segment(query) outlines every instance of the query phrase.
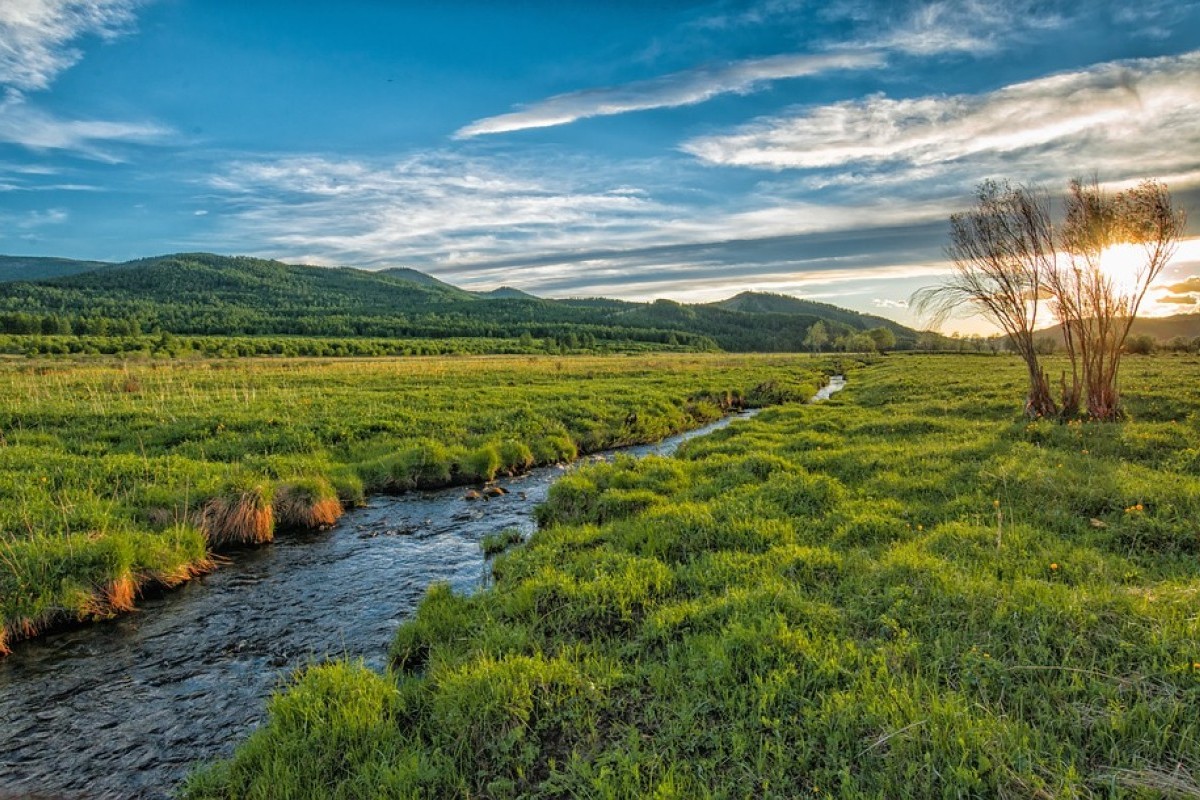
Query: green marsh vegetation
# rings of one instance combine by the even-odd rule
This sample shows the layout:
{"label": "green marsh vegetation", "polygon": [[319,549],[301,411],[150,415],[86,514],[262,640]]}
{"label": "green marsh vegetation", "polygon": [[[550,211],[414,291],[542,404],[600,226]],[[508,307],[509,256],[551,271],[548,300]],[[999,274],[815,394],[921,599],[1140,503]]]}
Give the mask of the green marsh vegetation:
{"label": "green marsh vegetation", "polygon": [[57,621],[103,617],[129,609],[147,584],[174,585],[210,568],[214,549],[270,541],[276,531],[315,529],[334,523],[344,508],[362,502],[366,494],[478,482],[612,446],[652,441],[715,419],[731,408],[803,399],[821,381],[821,363],[784,356],[693,355],[553,358],[541,356],[383,360],[156,361],[135,363],[16,360],[0,364],[0,392],[8,400],[0,414],[0,649]]}
{"label": "green marsh vegetation", "polygon": [[1013,404],[1029,380],[1022,361],[1011,357],[893,357],[852,373],[850,387],[827,405],[781,407],[684,445],[677,458],[626,460],[576,470],[553,487],[536,535],[494,561],[495,586],[468,598],[436,585],[393,642],[393,672],[381,675],[346,661],[312,666],[270,702],[269,721],[230,758],[195,773],[183,793],[188,798],[359,797],[1196,797],[1200,784],[1200,357],[1130,358],[1124,364],[1123,401],[1130,417],[1118,423],[1030,421]]}

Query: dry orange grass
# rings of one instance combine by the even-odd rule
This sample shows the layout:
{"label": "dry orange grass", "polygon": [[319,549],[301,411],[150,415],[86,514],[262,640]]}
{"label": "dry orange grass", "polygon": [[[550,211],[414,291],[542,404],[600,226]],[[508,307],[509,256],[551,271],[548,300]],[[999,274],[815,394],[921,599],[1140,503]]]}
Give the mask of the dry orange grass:
{"label": "dry orange grass", "polygon": [[134,608],[138,585],[131,575],[126,574],[114,580],[93,595],[80,613],[80,617],[103,618],[130,611]]}
{"label": "dry orange grass", "polygon": [[194,578],[212,571],[217,566],[218,562],[215,558],[206,558],[200,561],[185,563],[166,571],[155,572],[150,577],[149,582],[169,588],[173,588]]}
{"label": "dry orange grass", "polygon": [[329,527],[336,523],[344,510],[333,489],[322,482],[307,481],[303,483],[291,483],[280,486],[275,493],[274,508],[275,518],[279,527],[290,529],[317,529]]}
{"label": "dry orange grass", "polygon": [[199,515],[198,524],[208,540],[210,547],[216,548],[230,545],[261,544],[273,541],[274,515],[271,504],[262,491],[250,489],[231,496],[221,496],[212,498],[205,503]]}

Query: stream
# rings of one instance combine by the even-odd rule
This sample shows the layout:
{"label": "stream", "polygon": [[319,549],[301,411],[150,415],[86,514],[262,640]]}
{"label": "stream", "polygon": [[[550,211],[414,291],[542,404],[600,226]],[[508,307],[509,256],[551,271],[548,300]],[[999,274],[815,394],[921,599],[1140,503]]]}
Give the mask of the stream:
{"label": "stream", "polygon": [[[486,582],[491,571],[479,545],[484,535],[515,526],[527,535],[534,530],[533,510],[567,468],[559,464],[495,482],[509,493],[486,501],[464,500],[465,487],[373,498],[366,507],[347,514],[329,531],[280,537],[271,546],[241,552],[213,573],[139,603],[138,610],[115,620],[52,633],[17,645],[9,657],[0,660],[0,799],[165,798],[196,762],[225,756],[265,718],[265,699],[299,666],[332,657],[354,657],[379,670],[385,669],[388,647],[398,625],[413,614],[431,582],[449,582],[457,592],[473,592]],[[626,448],[583,458],[579,463],[626,455],[670,454],[683,442],[755,413],[744,412],[653,444]],[[839,375],[813,401],[842,388]]]}

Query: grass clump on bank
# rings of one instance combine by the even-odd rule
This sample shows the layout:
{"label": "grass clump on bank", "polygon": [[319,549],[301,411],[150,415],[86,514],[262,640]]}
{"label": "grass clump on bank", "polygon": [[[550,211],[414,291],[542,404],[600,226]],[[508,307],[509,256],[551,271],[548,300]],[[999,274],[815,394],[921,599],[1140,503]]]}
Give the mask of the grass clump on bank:
{"label": "grass clump on bank", "polygon": [[0,363],[0,393],[10,400],[0,412],[0,649],[57,621],[111,616],[128,607],[139,588],[152,583],[172,585],[210,567],[212,550],[269,542],[281,530],[310,530],[332,526],[345,507],[361,503],[367,494],[481,482],[601,448],[644,442],[700,425],[736,406],[787,401],[815,390],[823,363],[783,356],[659,355],[652,356],[435,358],[395,360],[150,362],[133,364],[40,361]]}
{"label": "grass clump on bank", "polygon": [[1200,528],[1200,482],[1178,445],[1200,434],[1199,361],[1129,361],[1131,421],[1114,425],[1032,425],[1014,415],[1009,398],[1024,376],[1016,362],[1001,358],[895,358],[863,370],[831,404],[781,408],[686,444],[675,459],[626,460],[581,469],[554,486],[533,539],[494,561],[495,586],[468,598],[436,585],[392,645],[393,672],[384,677],[344,663],[313,666],[272,701],[268,722],[231,757],[192,776],[184,797],[890,797],[1189,797],[1200,793]]}
{"label": "grass clump on bank", "polygon": [[480,540],[480,546],[485,556],[493,556],[501,553],[524,540],[523,534],[517,528],[510,528],[487,534]]}

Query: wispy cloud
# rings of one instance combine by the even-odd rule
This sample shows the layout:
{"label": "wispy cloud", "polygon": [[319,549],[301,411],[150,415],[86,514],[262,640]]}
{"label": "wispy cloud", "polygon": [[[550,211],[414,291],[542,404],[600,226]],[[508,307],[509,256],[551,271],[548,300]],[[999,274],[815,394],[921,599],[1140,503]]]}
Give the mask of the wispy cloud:
{"label": "wispy cloud", "polygon": [[87,34],[109,38],[127,30],[132,23],[139,0],[5,0],[0,6],[0,85],[26,90],[46,89],[58,74],[81,59],[81,52],[71,44]]}
{"label": "wispy cloud", "polygon": [[613,87],[593,89],[558,95],[533,104],[519,111],[481,119],[458,130],[454,137],[461,139],[483,135],[562,125],[586,118],[621,114],[633,111],[694,105],[722,94],[752,92],[773,81],[839,70],[861,69],[880,66],[884,59],[879,53],[856,52],[809,55],[783,55],[740,61],[716,67],[707,66]]}
{"label": "wispy cloud", "polygon": [[3,0],[0,4],[0,143],[14,144],[35,150],[67,150],[88,158],[114,163],[123,160],[107,145],[158,141],[171,134],[171,130],[155,123],[99,120],[66,119],[40,109],[29,100],[28,93],[49,88],[57,76],[82,59],[82,51],[73,45],[82,37],[93,36],[110,39],[131,29],[137,8],[147,0]]}
{"label": "wispy cloud", "polygon": [[20,92],[9,90],[0,101],[0,143],[10,143],[37,150],[69,150],[93,159],[114,163],[122,160],[107,145],[126,143],[152,143],[163,139],[172,133],[171,129],[154,123],[63,119],[32,106]]}
{"label": "wispy cloud", "polygon": [[356,160],[310,157],[235,163],[210,183],[227,195],[233,203],[229,213],[246,239],[300,254],[310,253],[324,263],[377,264],[402,260],[437,263],[471,260],[484,254],[511,253],[535,248],[569,246],[619,235],[669,212],[664,205],[625,185],[600,185],[580,174],[545,177],[546,167],[500,171],[485,161],[432,153],[384,165]]}
{"label": "wispy cloud", "polygon": [[[723,94],[757,92],[773,82],[843,70],[866,70],[884,66],[892,56],[928,57],[955,53],[989,54],[1036,32],[1060,28],[1088,14],[1117,14],[1121,9],[1065,7],[1057,10],[1038,0],[948,0],[909,2],[852,1],[827,4],[815,12],[822,22],[841,29],[841,36],[811,41],[811,51],[742,60],[719,66],[704,66],[611,87],[595,88],[552,96],[512,112],[480,119],[456,131],[456,139],[568,124],[587,118],[698,104]],[[724,34],[732,29],[767,26],[789,28],[809,25],[806,3],[789,0],[767,0],[753,5],[707,16],[692,22],[689,27]],[[1157,24],[1164,13],[1148,7],[1159,4],[1152,2],[1138,17],[1138,26]]]}
{"label": "wispy cloud", "polygon": [[0,228],[7,228],[19,231],[31,231],[49,226],[59,225],[68,221],[70,215],[66,210],[59,208],[40,209],[19,213],[0,213]]}
{"label": "wispy cloud", "polygon": [[502,168],[491,160],[446,153],[414,156],[391,164],[312,157],[237,162],[209,181],[227,200],[224,217],[234,221],[240,234],[297,253],[318,254],[322,262],[373,264],[399,260],[444,267],[478,264],[529,263],[543,257],[576,261],[599,254],[677,246],[915,224],[944,219],[952,207],[945,202],[825,204],[765,195],[758,206],[740,209],[717,209],[661,200],[588,162],[555,165],[544,160],[522,163],[506,159]]}
{"label": "wispy cloud", "polygon": [[931,56],[952,53],[989,54],[1025,37],[1032,31],[1047,30],[1063,27],[1069,18],[1095,12],[1096,8],[1054,9],[1053,4],[1037,0],[938,0],[931,2],[861,4],[858,8],[865,34],[861,47],[887,50],[915,56]]}
{"label": "wispy cloud", "polygon": [[1020,153],[1022,162],[1051,170],[1101,168],[1107,174],[1118,171],[1148,174],[1194,170],[1200,163],[1200,65],[1200,51],[1179,56],[1108,63],[1083,70],[1015,84],[987,94],[892,99],[881,95],[811,108],[756,121],[730,134],[696,138],[685,143],[682,149],[708,163],[771,169],[834,170],[830,181],[838,182],[840,171],[880,167],[922,170],[971,161],[978,178],[988,158],[1008,158]]}

